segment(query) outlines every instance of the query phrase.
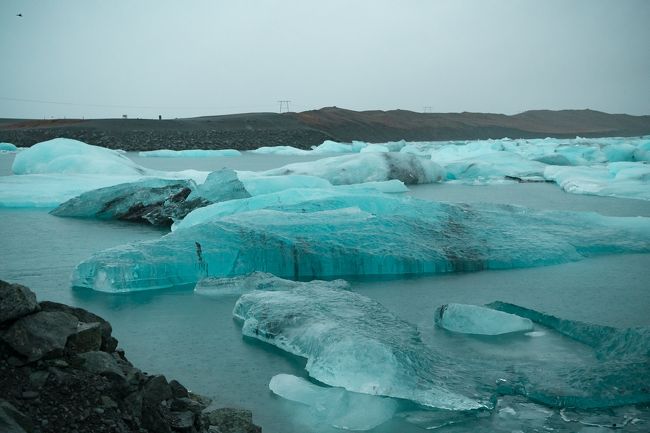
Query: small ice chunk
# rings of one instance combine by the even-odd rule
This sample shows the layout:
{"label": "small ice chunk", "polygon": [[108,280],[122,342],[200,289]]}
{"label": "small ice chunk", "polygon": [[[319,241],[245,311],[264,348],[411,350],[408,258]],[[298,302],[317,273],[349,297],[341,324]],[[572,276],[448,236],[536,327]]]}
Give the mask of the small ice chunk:
{"label": "small ice chunk", "polygon": [[14,152],[18,150],[18,149],[14,144],[6,142],[0,142],[0,151],[10,152]]}
{"label": "small ice chunk", "polygon": [[250,197],[251,195],[239,179],[237,173],[231,169],[224,168],[213,172],[208,175],[205,181],[193,190],[188,197],[188,201],[196,199],[203,199],[209,202],[214,203],[231,200]]}
{"label": "small ice chunk", "polygon": [[520,317],[516,315],[502,312],[486,307],[474,305],[452,303],[443,305],[436,310],[435,319],[437,325],[447,330],[460,333],[484,335],[498,335],[516,332],[527,332],[533,330],[533,322],[529,319]]}
{"label": "small ice chunk", "polygon": [[369,430],[391,419],[397,408],[397,401],[389,398],[351,392],[347,391],[343,388],[318,386],[302,378],[287,374],[278,374],[270,380],[269,387],[272,392],[286,399],[304,404],[310,407],[314,416],[319,422],[324,422],[340,429],[362,431]]}

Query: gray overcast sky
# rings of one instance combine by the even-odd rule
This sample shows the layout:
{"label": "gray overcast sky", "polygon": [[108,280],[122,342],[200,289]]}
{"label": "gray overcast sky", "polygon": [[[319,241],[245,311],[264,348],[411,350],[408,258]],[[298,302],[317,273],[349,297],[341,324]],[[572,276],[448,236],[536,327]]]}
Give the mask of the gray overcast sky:
{"label": "gray overcast sky", "polygon": [[[277,111],[281,99],[291,100],[292,112],[334,105],[357,110],[400,108],[421,111],[426,106],[437,112],[475,111],[513,114],[530,109],[590,108],[615,113],[650,114],[650,0],[505,0],[501,1],[427,0],[320,0],[196,1],[130,0],[0,0],[0,117],[119,117],[122,113],[134,117],[183,117],[253,111]],[[67,103],[71,105],[18,101],[12,99]]]}

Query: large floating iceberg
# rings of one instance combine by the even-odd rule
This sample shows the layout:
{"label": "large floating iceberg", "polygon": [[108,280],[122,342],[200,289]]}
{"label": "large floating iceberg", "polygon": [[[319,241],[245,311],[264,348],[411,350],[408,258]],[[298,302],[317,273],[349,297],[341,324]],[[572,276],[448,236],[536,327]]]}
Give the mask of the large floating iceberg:
{"label": "large floating iceberg", "polygon": [[553,181],[568,193],[621,197],[650,200],[650,164],[627,162],[614,162],[607,165],[568,167],[552,166],[545,167],[544,177]]}
{"label": "large floating iceberg", "polygon": [[87,144],[76,140],[64,138],[58,138],[39,143],[17,154],[12,167],[13,173],[18,175],[31,174],[66,174],[143,175],[147,174],[148,170],[138,165],[125,156],[115,151],[101,147]]}
{"label": "large floating iceberg", "polygon": [[145,178],[137,181],[89,191],[65,202],[51,212],[55,216],[107,219],[115,219],[139,222],[147,222],[151,224],[168,226],[184,217],[193,210],[217,202],[251,197],[233,169],[222,169],[209,174],[204,183],[198,186],[192,180],[163,179],[159,178]]}
{"label": "large floating iceberg", "polygon": [[234,307],[233,315],[243,322],[242,334],[267,342],[296,355],[307,358],[306,369],[312,377],[328,385],[341,387],[354,392],[408,399],[428,407],[456,410],[482,409],[489,406],[488,395],[482,395],[476,387],[454,369],[452,360],[431,351],[422,342],[416,329],[411,325],[399,319],[378,303],[353,292],[306,287],[283,292],[259,291],[243,295]]}
{"label": "large floating iceberg", "polygon": [[322,177],[335,185],[355,184],[376,181],[384,181],[394,179],[400,180],[406,184],[420,184],[438,182],[444,179],[444,170],[434,162],[406,153],[376,153],[372,152],[325,158],[315,161],[290,164],[279,168],[266,171],[266,175],[283,175],[298,174]]}
{"label": "large floating iceberg", "polygon": [[186,198],[195,187],[194,183],[190,181],[157,179],[153,178],[89,191],[65,202],[52,211],[53,215],[65,217],[95,218],[102,219],[115,219],[139,222],[143,221],[155,225],[171,225],[173,221],[180,219],[196,207],[203,206],[211,202],[200,199],[187,202]]}
{"label": "large floating iceberg", "polygon": [[[223,277],[241,275],[256,271],[270,272],[278,276],[299,279],[327,278],[338,276],[396,275],[501,269],[547,265],[566,262],[597,254],[650,251],[650,220],[646,218],[617,218],[588,213],[543,212],[515,206],[461,205],[423,201],[407,197],[367,192],[355,195],[348,192],[315,199],[307,193],[303,201],[291,199],[293,191],[285,196],[266,195],[248,199],[225,202],[212,214],[204,214],[193,221],[158,240],[117,247],[97,253],[76,267],[73,285],[111,292],[152,289],[193,283],[206,276]],[[192,212],[185,220],[192,221]]]}

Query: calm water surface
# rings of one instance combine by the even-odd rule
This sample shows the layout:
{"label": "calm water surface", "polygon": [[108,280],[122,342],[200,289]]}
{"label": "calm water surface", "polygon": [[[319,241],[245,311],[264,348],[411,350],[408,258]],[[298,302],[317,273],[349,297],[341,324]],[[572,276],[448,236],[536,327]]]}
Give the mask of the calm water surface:
{"label": "calm water surface", "polygon": [[[214,398],[216,404],[249,408],[266,433],[304,433],[314,428],[296,416],[297,406],[272,395],[268,389],[269,380],[277,373],[305,376],[303,360],[257,342],[242,339],[240,327],[232,320],[232,309],[238,296],[213,298],[194,295],[190,288],[119,295],[111,295],[69,288],[70,275],[75,265],[96,251],[128,242],[158,238],[167,231],[135,224],[59,218],[49,215],[46,210],[22,209],[0,209],[0,278],[27,285],[36,291],[39,298],[67,303],[89,309],[112,322],[115,335],[133,363],[151,373],[164,373],[169,378],[176,378],[195,391]],[[416,325],[422,332],[425,342],[434,344],[433,312],[441,303],[454,302],[480,304],[498,300],[511,302],[567,318],[620,327],[650,326],[650,255],[613,255],[550,267],[367,281],[351,281],[355,290],[380,302],[400,317]],[[413,187],[410,194],[423,199],[463,202],[513,203],[541,209],[590,211],[619,216],[650,216],[650,202],[567,194],[551,184],[509,184],[490,186],[471,186],[443,184]],[[207,170],[228,166],[236,169],[261,170],[311,158],[244,154],[241,158],[142,158],[130,155],[139,164],[162,170],[193,168]],[[559,341],[542,340],[515,351],[521,355],[540,358],[570,356],[575,347]],[[375,432],[422,432],[419,428],[394,420],[376,428]],[[460,359],[464,352],[499,350],[458,339]],[[12,156],[0,154],[0,174],[8,175]],[[319,432],[337,431],[319,426]]]}

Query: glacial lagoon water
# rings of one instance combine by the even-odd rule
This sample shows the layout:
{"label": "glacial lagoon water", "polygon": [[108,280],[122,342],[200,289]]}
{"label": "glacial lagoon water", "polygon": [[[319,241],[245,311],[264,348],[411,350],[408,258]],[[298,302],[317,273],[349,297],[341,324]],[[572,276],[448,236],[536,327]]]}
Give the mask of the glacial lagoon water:
{"label": "glacial lagoon water", "polygon": [[[36,291],[39,298],[63,302],[86,308],[108,319],[130,360],[147,371],[176,378],[197,392],[213,397],[216,405],[250,408],[265,432],[278,433],[340,431],[323,425],[313,425],[308,409],[273,395],[268,387],[272,376],[284,373],[306,378],[304,360],[242,336],[240,325],[232,320],[232,311],[238,296],[207,297],[194,294],[189,287],[178,287],[167,290],[114,295],[69,287],[73,267],[94,252],[128,242],[160,238],[166,231],[141,225],[117,222],[57,218],[48,214],[46,209],[0,209],[2,248],[0,252],[0,278],[27,285]],[[352,290],[379,302],[395,315],[418,328],[425,344],[433,348],[444,347],[461,363],[477,357],[556,362],[590,360],[594,355],[590,349],[538,326],[533,336],[505,337],[493,340],[446,333],[434,326],[434,312],[439,305],[451,302],[481,304],[499,300],[528,307],[567,319],[617,327],[650,326],[650,254],[625,254],[590,258],[577,262],[534,268],[394,279],[361,279],[351,282]],[[412,186],[410,194],[420,198],[453,202],[513,203],[541,209],[591,211],[613,216],[650,216],[649,201],[567,194],[553,184],[512,184],[474,186],[449,183]],[[505,397],[492,418],[483,417],[442,427],[439,431],[511,431],[547,425],[561,431],[606,431],[601,427],[585,425],[617,422],[634,418],[642,421],[628,423],[623,431],[646,431],[650,422],[650,411],[627,408],[592,414],[560,413],[513,397]],[[238,169],[262,170],[317,157],[244,154],[234,158],[143,158],[129,154],[140,165],[159,170],[201,169],[209,170],[227,166]],[[410,413],[378,426],[373,432],[422,432],[417,423],[429,426],[441,424],[412,408]],[[0,175],[8,175],[13,155],[0,154]]]}

